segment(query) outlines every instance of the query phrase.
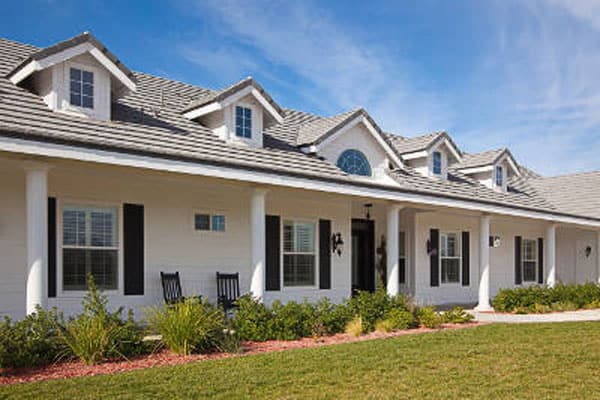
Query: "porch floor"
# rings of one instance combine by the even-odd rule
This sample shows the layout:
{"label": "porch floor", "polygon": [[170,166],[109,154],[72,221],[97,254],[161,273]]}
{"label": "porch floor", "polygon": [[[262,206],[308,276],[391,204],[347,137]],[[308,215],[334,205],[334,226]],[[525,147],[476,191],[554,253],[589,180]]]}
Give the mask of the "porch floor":
{"label": "porch floor", "polygon": [[559,312],[544,314],[517,314],[486,312],[478,312],[474,310],[468,310],[468,312],[475,316],[475,320],[481,322],[510,323],[530,323],[553,322],[595,321],[600,321],[600,309],[594,309],[592,310],[584,310]]}

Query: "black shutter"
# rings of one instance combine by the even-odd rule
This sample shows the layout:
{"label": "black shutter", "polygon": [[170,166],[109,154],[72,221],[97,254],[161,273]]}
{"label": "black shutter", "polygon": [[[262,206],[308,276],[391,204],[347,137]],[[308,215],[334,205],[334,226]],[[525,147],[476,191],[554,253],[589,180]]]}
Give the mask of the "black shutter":
{"label": "black shutter", "polygon": [[266,215],[266,236],[265,240],[266,254],[266,290],[271,291],[276,291],[280,290],[280,217],[278,216]]}
{"label": "black shutter", "polygon": [[48,297],[56,297],[57,279],[56,265],[57,261],[56,230],[56,199],[49,196],[47,204],[47,234],[48,256]]}
{"label": "black shutter", "polygon": [[405,258],[399,258],[399,283],[401,284],[405,284],[406,282],[406,262]]}
{"label": "black shutter", "polygon": [[144,295],[144,205],[124,204],[123,208],[124,252],[124,295]]}
{"label": "black shutter", "polygon": [[319,289],[330,289],[331,287],[331,220],[319,220]]}
{"label": "black shutter", "polygon": [[430,284],[433,288],[439,286],[439,229],[430,229],[430,252],[431,250],[430,259]]}
{"label": "black shutter", "polygon": [[469,286],[470,284],[470,232],[462,232],[462,286]]}
{"label": "black shutter", "polygon": [[544,281],[544,243],[543,238],[538,238],[538,283],[543,285]]}
{"label": "black shutter", "polygon": [[514,248],[515,254],[515,284],[519,286],[522,282],[522,273],[521,262],[522,258],[521,251],[522,237],[520,236],[516,236],[514,245],[515,249]]}

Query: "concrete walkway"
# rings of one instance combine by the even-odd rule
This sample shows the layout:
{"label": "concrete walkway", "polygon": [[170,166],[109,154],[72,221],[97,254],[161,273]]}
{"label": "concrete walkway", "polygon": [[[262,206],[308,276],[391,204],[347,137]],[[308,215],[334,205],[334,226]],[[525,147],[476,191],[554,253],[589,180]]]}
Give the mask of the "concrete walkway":
{"label": "concrete walkway", "polygon": [[530,323],[553,322],[586,321],[600,321],[600,309],[595,309],[593,310],[586,310],[562,312],[543,314],[510,314],[487,312],[479,312],[472,310],[468,310],[473,316],[474,314],[476,320],[482,322],[511,323]]}

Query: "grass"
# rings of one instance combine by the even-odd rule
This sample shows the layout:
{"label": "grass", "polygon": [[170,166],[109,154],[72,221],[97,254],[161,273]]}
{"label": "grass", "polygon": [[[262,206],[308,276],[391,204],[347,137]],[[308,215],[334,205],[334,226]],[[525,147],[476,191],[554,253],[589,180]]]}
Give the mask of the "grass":
{"label": "grass", "polygon": [[600,322],[520,325],[488,325],[469,329],[400,337],[390,339],[202,362],[173,367],[163,367],[114,375],[80,378],[0,387],[0,398],[45,399],[102,398],[113,399],[162,398],[215,398],[220,399],[243,398],[308,398],[312,399],[365,398],[423,398],[427,399],[502,398],[536,399],[555,398],[591,399],[600,397]]}

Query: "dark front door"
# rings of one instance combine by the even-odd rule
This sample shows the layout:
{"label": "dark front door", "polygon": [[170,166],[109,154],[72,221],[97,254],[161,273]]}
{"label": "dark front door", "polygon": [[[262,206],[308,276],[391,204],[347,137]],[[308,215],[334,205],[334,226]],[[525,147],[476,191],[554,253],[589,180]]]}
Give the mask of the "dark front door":
{"label": "dark front door", "polygon": [[359,219],[352,219],[352,291],[353,295],[357,290],[375,291],[375,267],[374,260],[375,256],[374,229],[374,221]]}

